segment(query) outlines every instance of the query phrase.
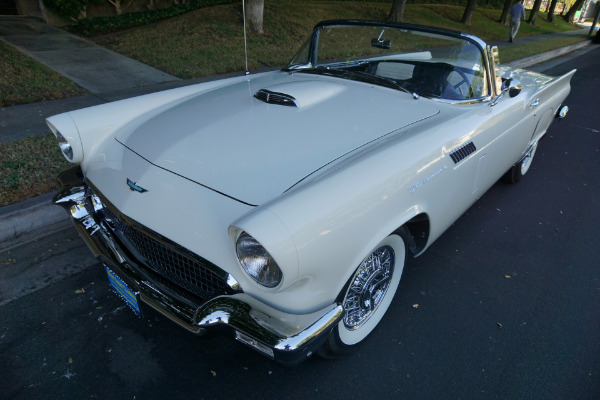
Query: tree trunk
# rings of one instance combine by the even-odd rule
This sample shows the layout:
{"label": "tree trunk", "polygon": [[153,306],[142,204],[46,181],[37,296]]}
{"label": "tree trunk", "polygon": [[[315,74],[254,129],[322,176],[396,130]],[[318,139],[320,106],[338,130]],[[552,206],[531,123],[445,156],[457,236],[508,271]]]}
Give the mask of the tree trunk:
{"label": "tree trunk", "polygon": [[499,22],[504,25],[508,25],[510,8],[511,8],[512,4],[512,0],[505,0],[502,13]]}
{"label": "tree trunk", "polygon": [[584,2],[584,0],[577,0],[564,16],[564,20],[570,23],[571,23],[574,17],[575,12],[579,10]]}
{"label": "tree trunk", "polygon": [[540,9],[542,0],[535,0],[533,8],[530,13],[529,20],[528,18],[528,23],[532,25],[535,25],[535,22]]}
{"label": "tree trunk", "polygon": [[467,0],[467,4],[462,18],[460,22],[464,24],[470,26],[471,22],[472,15],[474,11],[476,3],[476,0]]}
{"label": "tree trunk", "polygon": [[407,0],[394,0],[392,7],[388,16],[388,20],[395,22],[403,22],[403,14]]}
{"label": "tree trunk", "polygon": [[249,25],[251,31],[261,34],[264,33],[263,26],[264,0],[246,0],[246,9],[247,21]]}
{"label": "tree trunk", "polygon": [[554,14],[555,10],[558,0],[552,0],[548,11],[547,21],[552,23],[553,21]]}

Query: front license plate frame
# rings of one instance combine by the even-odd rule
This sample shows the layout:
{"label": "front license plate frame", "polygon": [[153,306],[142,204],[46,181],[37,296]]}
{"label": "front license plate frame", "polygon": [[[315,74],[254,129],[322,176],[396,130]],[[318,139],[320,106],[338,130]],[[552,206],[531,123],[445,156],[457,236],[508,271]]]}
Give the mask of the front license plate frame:
{"label": "front license plate frame", "polygon": [[139,305],[138,297],[138,293],[133,292],[133,291],[124,281],[109,268],[105,265],[104,267],[107,274],[110,285],[123,300],[138,316],[142,315]]}

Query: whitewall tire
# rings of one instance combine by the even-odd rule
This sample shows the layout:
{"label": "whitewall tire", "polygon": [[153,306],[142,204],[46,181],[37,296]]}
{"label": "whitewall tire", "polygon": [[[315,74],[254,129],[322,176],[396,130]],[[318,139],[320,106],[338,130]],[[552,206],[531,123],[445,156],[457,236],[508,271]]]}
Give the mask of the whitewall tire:
{"label": "whitewall tire", "polygon": [[321,349],[320,354],[326,357],[339,355],[347,352],[366,338],[376,327],[387,310],[397,290],[406,260],[407,249],[404,239],[396,234],[392,234],[380,242],[360,264],[346,286],[343,292],[342,302],[345,311],[345,315],[336,328],[333,329],[327,341]]}

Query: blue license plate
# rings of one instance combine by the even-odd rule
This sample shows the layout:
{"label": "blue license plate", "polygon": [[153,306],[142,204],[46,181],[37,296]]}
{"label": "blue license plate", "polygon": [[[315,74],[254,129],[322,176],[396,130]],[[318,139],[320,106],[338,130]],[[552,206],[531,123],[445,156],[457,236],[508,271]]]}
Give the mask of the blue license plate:
{"label": "blue license plate", "polygon": [[133,311],[139,315],[141,313],[136,295],[127,285],[126,283],[107,267],[105,265],[105,269],[111,286],[117,293],[133,310]]}

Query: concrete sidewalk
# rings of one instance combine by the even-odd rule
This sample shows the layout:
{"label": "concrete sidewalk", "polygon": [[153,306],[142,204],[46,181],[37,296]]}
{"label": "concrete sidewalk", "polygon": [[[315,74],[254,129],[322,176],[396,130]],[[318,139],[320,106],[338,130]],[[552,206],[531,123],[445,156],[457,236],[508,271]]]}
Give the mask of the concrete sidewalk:
{"label": "concrete sidewalk", "polygon": [[83,88],[94,94],[143,86],[180,79],[142,63],[126,57],[59,29],[48,25],[36,19],[27,17],[0,17],[0,39],[16,48],[28,56],[58,72]]}
{"label": "concrete sidewalk", "polygon": [[524,36],[517,35],[511,44],[508,40],[508,25],[507,28],[507,36],[506,40],[496,40],[486,42],[491,46],[497,46],[500,48],[526,44],[532,44],[539,41],[546,40],[555,39],[563,37],[569,37],[581,35],[588,35],[591,25],[587,26],[583,24],[579,25],[581,29],[574,30],[570,31],[559,32],[547,34]]}
{"label": "concrete sidewalk", "polygon": [[[91,92],[89,95],[39,103],[0,108],[0,143],[31,135],[49,133],[44,119],[59,113],[162,90],[238,75],[241,73],[189,80],[181,80],[138,62],[31,18],[19,17],[0,17],[0,39],[60,73]],[[0,208],[0,251],[14,247],[69,226],[70,222],[66,212],[50,203],[51,193]],[[590,40],[572,46],[508,63],[512,67],[528,68],[537,64],[535,70],[542,73],[546,67],[540,63],[550,60],[551,66],[561,62],[559,56],[590,45]],[[589,27],[583,29],[556,34],[518,37],[514,44],[531,43],[540,40],[568,35],[587,34]],[[505,40],[489,43],[501,47],[512,45]]]}

